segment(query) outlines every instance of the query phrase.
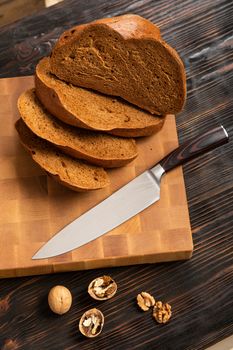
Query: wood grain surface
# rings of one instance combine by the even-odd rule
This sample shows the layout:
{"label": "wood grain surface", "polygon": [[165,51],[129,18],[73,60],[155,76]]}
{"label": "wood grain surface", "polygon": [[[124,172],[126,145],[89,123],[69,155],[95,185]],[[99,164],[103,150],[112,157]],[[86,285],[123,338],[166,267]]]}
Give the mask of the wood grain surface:
{"label": "wood grain surface", "polygon": [[[142,15],[158,24],[166,41],[177,49],[185,64],[187,75],[188,98],[184,111],[177,116],[176,120],[180,142],[186,141],[203,131],[222,123],[231,135],[229,144],[215,150],[184,166],[184,173],[194,244],[193,258],[184,262],[176,262],[101,269],[51,275],[47,276],[7,279],[0,281],[0,349],[52,350],[77,349],[117,349],[202,350],[233,333],[233,300],[232,296],[233,282],[233,175],[233,145],[231,140],[233,133],[233,67],[232,62],[233,2],[226,0],[175,0],[171,2],[164,0],[146,0],[138,1],[106,0],[73,1],[64,2],[37,15],[0,29],[0,73],[2,77],[31,74],[37,61],[44,55],[49,53],[59,34],[71,25],[107,16],[132,12]],[[148,313],[143,313],[138,310],[135,301],[137,293],[146,289],[157,298],[168,302],[172,305],[173,315],[169,324],[163,326],[157,325]],[[102,335],[91,341],[83,338],[77,331],[79,319],[84,311],[93,307],[101,308],[106,318]],[[65,284],[73,293],[73,305],[69,313],[59,318],[49,311],[46,300],[48,290],[56,284]],[[118,292],[114,298],[102,303],[91,300],[86,292],[88,284],[92,279],[103,274],[109,274],[118,282]]]}
{"label": "wood grain surface", "polygon": [[[154,166],[162,158],[178,146],[175,117],[169,114],[161,131],[155,135],[137,140],[138,158],[126,166],[108,171],[111,184],[107,188],[87,193],[77,193],[65,188],[58,184],[35,164],[20,144],[14,125],[19,116],[16,106],[19,95],[33,85],[33,77],[12,78],[0,79],[0,105],[5,105],[4,111],[0,111],[0,123],[5,126],[0,132],[0,161],[1,165],[0,188],[0,246],[6,247],[0,253],[0,277],[11,277],[96,268],[188,259],[192,256],[193,245],[184,181],[181,167],[175,169],[164,176],[161,185],[161,198],[159,202],[145,210],[123,224],[99,238],[80,248],[54,258],[39,260],[31,260],[32,256],[56,233],[68,224],[144,171]],[[85,230],[76,234],[85,235]]]}

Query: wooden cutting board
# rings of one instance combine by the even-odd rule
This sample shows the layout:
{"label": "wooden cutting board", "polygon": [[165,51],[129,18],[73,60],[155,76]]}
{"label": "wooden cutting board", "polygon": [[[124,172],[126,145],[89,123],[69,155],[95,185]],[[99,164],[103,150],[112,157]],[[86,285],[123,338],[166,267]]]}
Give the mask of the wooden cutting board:
{"label": "wooden cutting board", "polygon": [[0,80],[0,206],[0,277],[10,277],[113,266],[169,261],[191,258],[193,246],[182,168],[177,168],[163,177],[161,187],[161,200],[117,228],[92,242],[59,257],[35,261],[31,259],[35,252],[51,237],[65,225],[102,200],[140,173],[152,166],[178,145],[175,119],[173,115],[167,116],[163,129],[156,135],[138,140],[139,157],[126,167],[108,171],[112,182],[109,188],[89,193],[77,193],[62,187],[47,176],[32,160],[19,143],[14,124],[18,117],[16,102],[20,93],[33,85],[33,77],[20,77]]}

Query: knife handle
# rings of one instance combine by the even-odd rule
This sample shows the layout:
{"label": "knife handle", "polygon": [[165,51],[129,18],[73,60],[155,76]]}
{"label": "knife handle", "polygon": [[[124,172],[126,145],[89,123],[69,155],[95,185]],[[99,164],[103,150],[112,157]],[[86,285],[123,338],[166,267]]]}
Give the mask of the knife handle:
{"label": "knife handle", "polygon": [[179,165],[181,165],[193,158],[219,146],[228,142],[229,139],[228,134],[224,127],[221,125],[210,130],[205,133],[198,136],[196,138],[182,144],[164,158],[161,160],[160,164],[166,172],[170,170]]}

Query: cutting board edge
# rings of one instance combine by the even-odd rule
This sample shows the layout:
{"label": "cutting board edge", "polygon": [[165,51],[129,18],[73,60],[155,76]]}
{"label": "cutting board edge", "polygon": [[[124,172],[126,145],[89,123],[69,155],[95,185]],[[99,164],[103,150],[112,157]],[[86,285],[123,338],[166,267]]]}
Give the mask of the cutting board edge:
{"label": "cutting board edge", "polygon": [[[152,254],[133,256],[132,257],[126,256],[105,258],[97,261],[97,260],[90,259],[83,262],[68,262],[66,263],[62,262],[54,264],[54,263],[43,265],[33,266],[20,268],[12,270],[13,269],[8,269],[0,272],[0,279],[7,278],[23,277],[35,275],[42,275],[47,274],[68,272],[75,271],[82,271],[94,269],[104,268],[108,268],[126,266],[130,266],[142,264],[154,264],[164,262],[181,261],[185,261],[191,259],[193,252],[193,246],[190,246],[190,249],[182,251],[176,252],[176,257],[169,252],[164,253]],[[16,274],[12,274],[13,271]]]}

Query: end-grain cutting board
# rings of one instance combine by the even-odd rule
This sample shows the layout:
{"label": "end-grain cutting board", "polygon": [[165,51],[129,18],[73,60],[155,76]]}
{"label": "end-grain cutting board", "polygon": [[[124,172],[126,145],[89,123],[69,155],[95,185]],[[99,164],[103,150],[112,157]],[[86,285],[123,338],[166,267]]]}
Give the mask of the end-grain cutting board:
{"label": "end-grain cutting board", "polygon": [[177,260],[191,258],[193,247],[185,189],[181,166],[170,172],[162,179],[161,190],[161,200],[127,222],[96,240],[68,253],[58,257],[44,260],[30,260],[34,253],[51,237],[65,225],[102,200],[140,173],[152,166],[178,145],[175,120],[174,116],[168,116],[163,128],[158,134],[148,138],[143,138],[138,141],[139,157],[126,167],[109,171],[111,184],[109,188],[89,193],[77,193],[62,187],[47,176],[32,160],[19,143],[14,127],[14,123],[18,116],[16,104],[19,94],[33,85],[33,77],[0,79],[0,162],[1,166],[0,177],[0,277],[9,277],[102,267]]}

